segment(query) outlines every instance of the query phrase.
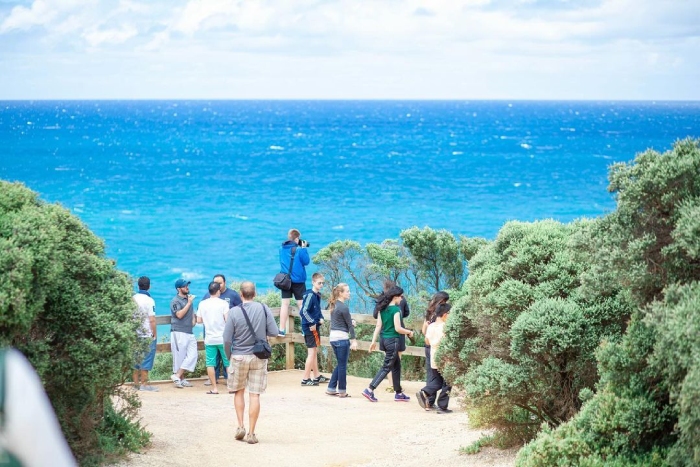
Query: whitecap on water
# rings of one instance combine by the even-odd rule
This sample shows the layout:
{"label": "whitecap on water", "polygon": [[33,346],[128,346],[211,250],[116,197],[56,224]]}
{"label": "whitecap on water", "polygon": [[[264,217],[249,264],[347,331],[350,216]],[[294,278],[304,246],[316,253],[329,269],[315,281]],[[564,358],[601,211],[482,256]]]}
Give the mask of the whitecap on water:
{"label": "whitecap on water", "polygon": [[273,145],[268,148],[271,150],[278,150],[280,151],[284,150],[284,147],[280,146]]}
{"label": "whitecap on water", "polygon": [[526,143],[521,143],[520,146],[521,147],[524,149],[531,149],[532,147],[532,146]]}
{"label": "whitecap on water", "polygon": [[460,155],[465,154],[461,151],[454,151],[453,150],[452,155]]}
{"label": "whitecap on water", "polygon": [[337,225],[332,227],[332,230],[343,230],[344,228],[344,226],[342,225]]}
{"label": "whitecap on water", "polygon": [[512,184],[514,185],[512,186],[517,187],[519,187],[523,184],[519,182],[517,182]]}
{"label": "whitecap on water", "polygon": [[195,271],[191,271],[181,268],[171,268],[171,272],[178,274],[184,279],[189,280],[194,280],[201,279],[205,277],[204,275],[200,273]]}
{"label": "whitecap on water", "polygon": [[236,214],[231,217],[242,220],[248,220],[249,218],[248,216],[240,215],[241,214]]}

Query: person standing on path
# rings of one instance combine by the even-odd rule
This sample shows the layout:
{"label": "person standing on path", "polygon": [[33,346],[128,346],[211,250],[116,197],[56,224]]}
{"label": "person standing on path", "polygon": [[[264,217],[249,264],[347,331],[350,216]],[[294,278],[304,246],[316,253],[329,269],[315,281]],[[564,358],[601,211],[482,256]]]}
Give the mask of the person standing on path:
{"label": "person standing on path", "polygon": [[429,402],[429,398],[435,398],[439,390],[441,392],[436,401],[438,406],[437,413],[450,413],[453,411],[448,408],[451,386],[447,384],[444,378],[437,368],[436,359],[436,355],[440,342],[444,335],[444,325],[449,316],[451,305],[447,303],[443,303],[436,308],[435,315],[435,321],[429,325],[425,335],[426,345],[431,345],[431,352],[430,363],[432,370],[432,378],[426,386],[416,394],[420,406],[426,410],[430,410]]}
{"label": "person standing on path", "polygon": [[357,350],[358,345],[355,334],[354,326],[347,303],[350,298],[350,290],[348,285],[344,283],[340,283],[332,290],[331,297],[328,303],[328,307],[331,311],[331,320],[329,340],[335,354],[337,362],[332,374],[326,393],[329,395],[336,395],[340,398],[350,397],[347,391],[347,367],[350,350]]}
{"label": "person standing on path", "polygon": [[150,288],[150,279],[145,276],[141,276],[137,282],[139,291],[132,297],[137,305],[137,312],[142,322],[142,324],[137,331],[137,336],[142,343],[142,348],[149,348],[144,355],[140,353],[137,359],[139,363],[134,366],[133,375],[133,379],[134,387],[139,390],[144,391],[158,392],[158,388],[148,384],[148,373],[153,367],[157,341],[157,331],[155,315],[155,303],[149,292]]}
{"label": "person standing on path", "polygon": [[[287,291],[281,290],[281,299],[279,336],[286,336],[286,331],[291,297],[293,296],[298,303],[302,301],[304,292],[306,291],[306,272],[305,267],[310,263],[310,259],[307,249],[308,243],[300,238],[301,235],[298,229],[291,229],[288,233],[288,239],[282,245],[279,250],[280,272],[289,274],[291,278],[291,290]],[[294,252],[294,256],[291,269],[290,271],[290,261]]]}
{"label": "person standing on path", "polygon": [[[422,326],[422,333],[425,337],[429,325],[435,322],[436,317],[435,312],[439,306],[449,301],[449,293],[440,290],[439,292],[435,293],[428,305],[425,316],[424,322]],[[426,385],[430,384],[434,377],[433,373],[434,371],[431,362],[431,345],[426,342],[424,348],[426,360]],[[426,405],[428,411],[434,407],[436,396],[433,394],[428,397]]]}
{"label": "person standing on path", "polygon": [[395,393],[394,402],[408,402],[411,398],[404,394],[401,387],[401,362],[399,354],[399,335],[404,334],[412,338],[414,331],[401,327],[401,321],[399,304],[403,295],[403,289],[395,285],[382,295],[378,303],[379,315],[369,350],[371,352],[376,348],[377,340],[381,332],[381,343],[385,351],[384,363],[367,388],[361,394],[371,402],[378,402],[373,392],[391,371],[393,388]]}
{"label": "person standing on path", "polygon": [[195,369],[198,357],[196,340],[193,334],[193,328],[195,324],[195,314],[193,308],[194,295],[189,294],[190,281],[179,279],[174,283],[178,294],[172,299],[170,308],[171,314],[171,350],[173,357],[173,372],[171,379],[177,388],[192,387],[191,383],[184,378],[184,371],[191,372]]}
{"label": "person standing on path", "polygon": [[[220,293],[219,298],[227,302],[228,309],[232,308],[242,303],[240,295],[234,290],[226,287],[226,277],[222,274],[216,274],[213,278],[213,282],[216,282],[220,284]],[[208,386],[216,383],[221,375],[225,381],[228,377],[226,369],[227,365],[218,353],[216,355],[216,360],[214,368],[215,372],[215,378],[214,383],[207,381],[204,384]],[[203,296],[202,300],[210,299],[210,293],[208,292]],[[206,341],[206,326],[204,326],[204,337]]]}
{"label": "person standing on path", "polygon": [[229,310],[228,303],[220,298],[220,283],[212,281],[208,287],[209,298],[201,301],[198,308],[197,315],[197,323],[203,323],[208,332],[206,334],[204,339],[207,371],[212,388],[206,394],[218,394],[217,383],[217,378],[215,372],[215,365],[217,365],[219,360],[225,361],[227,360],[223,344],[223,333],[225,326],[225,320]]}
{"label": "person standing on path", "polygon": [[[312,277],[312,289],[307,290],[304,294],[300,312],[301,322],[301,328],[307,350],[307,357],[305,363],[304,374],[301,383],[302,386],[317,386],[321,383],[328,383],[329,379],[320,373],[318,365],[318,349],[321,345],[320,334],[320,327],[324,322],[321,306],[321,296],[320,291],[323,287],[325,283],[324,275],[315,272]],[[311,378],[312,371],[316,376],[316,378]]]}
{"label": "person standing on path", "polygon": [[[259,358],[253,354],[253,347],[256,339],[263,339],[267,336],[272,337],[277,336],[279,331],[271,312],[266,305],[253,301],[256,295],[255,285],[251,282],[247,281],[241,284],[242,305],[230,309],[223,335],[225,352],[230,362],[229,372],[230,376],[227,383],[229,391],[234,393],[234,403],[238,425],[235,435],[235,440],[245,440],[250,444],[259,443],[255,431],[260,412],[260,396],[265,390],[267,386],[267,368],[268,360]],[[249,431],[247,435],[244,424],[245,400],[245,391],[247,387],[249,395]],[[243,313],[246,313],[254,331],[253,335]]]}

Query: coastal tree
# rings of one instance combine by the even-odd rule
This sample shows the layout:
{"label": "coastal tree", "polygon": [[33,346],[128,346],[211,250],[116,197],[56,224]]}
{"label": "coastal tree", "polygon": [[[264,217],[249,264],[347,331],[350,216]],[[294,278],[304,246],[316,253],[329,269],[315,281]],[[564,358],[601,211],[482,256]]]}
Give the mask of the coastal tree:
{"label": "coastal tree", "polygon": [[583,247],[589,243],[593,221],[579,221],[568,225],[550,220],[532,223],[508,222],[491,243],[478,242],[476,252],[469,262],[469,276],[463,287],[464,296],[456,303],[446,329],[446,338],[438,353],[445,376],[465,391],[467,404],[474,419],[499,430],[504,443],[526,442],[538,431],[541,424],[556,426],[571,418],[581,407],[580,393],[593,388],[597,378],[594,351],[604,336],[614,338],[622,333],[623,321],[617,317],[626,311],[624,296],[614,290],[605,300],[588,294],[580,279],[588,264],[587,253]]}
{"label": "coastal tree", "polygon": [[634,305],[626,332],[621,340],[605,342],[598,350],[597,357],[600,376],[597,392],[571,421],[554,430],[546,429],[519,453],[518,466],[529,467],[553,465],[610,466],[700,466],[699,410],[700,392],[700,325],[698,321],[700,300],[700,259],[698,244],[700,223],[700,141],[687,139],[675,143],[672,150],[663,154],[650,150],[637,155],[633,162],[613,165],[610,172],[610,190],[616,195],[617,209],[600,222],[601,235],[596,236],[594,270],[606,272],[606,279],[613,281],[625,289]]}
{"label": "coastal tree", "polygon": [[401,240],[410,253],[412,259],[415,263],[417,279],[424,284],[429,292],[433,293],[443,289],[451,288],[455,289],[460,287],[464,279],[465,267],[460,244],[453,234],[446,230],[435,230],[428,227],[421,229],[417,227],[413,227],[400,233]]}
{"label": "coastal tree", "polygon": [[[136,347],[135,332],[139,324],[134,318],[135,305],[131,297],[131,284],[128,276],[115,268],[115,263],[104,256],[104,244],[79,220],[62,207],[40,201],[35,193],[21,185],[0,181],[0,321],[0,346],[14,346],[27,357],[39,374],[59,420],[63,431],[75,455],[84,466],[100,463],[108,451],[111,455],[124,449],[137,449],[148,441],[148,435],[133,418],[139,400],[120,388],[132,363],[133,354]],[[117,408],[111,399],[119,395],[123,403]]]}

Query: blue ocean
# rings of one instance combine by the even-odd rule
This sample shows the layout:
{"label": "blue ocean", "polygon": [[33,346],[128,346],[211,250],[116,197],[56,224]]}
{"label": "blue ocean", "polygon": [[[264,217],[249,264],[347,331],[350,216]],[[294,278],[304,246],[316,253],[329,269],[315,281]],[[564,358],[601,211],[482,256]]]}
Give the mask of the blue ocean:
{"label": "blue ocean", "polygon": [[0,179],[23,182],[49,202],[58,202],[78,216],[105,241],[108,255],[116,260],[119,268],[134,276],[150,275],[159,314],[166,314],[176,278],[185,277],[194,282],[190,290],[201,296],[213,274],[223,272],[229,280],[253,280],[262,289],[271,288],[271,279],[279,270],[277,251],[289,228],[298,228],[311,244],[310,254],[338,239],[353,239],[364,244],[398,237],[399,231],[414,226],[447,229],[456,234],[493,238],[504,223],[514,219],[529,221],[551,218],[566,222],[577,218],[601,216],[614,208],[614,200],[607,190],[607,170],[612,163],[629,160],[649,147],[665,152],[677,138],[700,137],[700,102],[370,101],[0,101]]}

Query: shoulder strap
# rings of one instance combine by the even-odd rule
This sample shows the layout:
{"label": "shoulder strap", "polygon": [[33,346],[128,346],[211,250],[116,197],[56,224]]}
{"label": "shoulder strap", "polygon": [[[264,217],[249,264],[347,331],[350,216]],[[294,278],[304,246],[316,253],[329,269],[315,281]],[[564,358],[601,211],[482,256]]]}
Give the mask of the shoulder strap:
{"label": "shoulder strap", "polygon": [[256,340],[258,339],[254,329],[250,321],[246,311],[243,305],[242,303],[240,306],[250,331],[253,336],[253,339]]}
{"label": "shoulder strap", "polygon": [[290,276],[291,278],[292,272],[293,262],[295,254],[297,247],[295,246],[296,247],[292,247],[291,252],[290,259],[290,263],[288,273]]}

